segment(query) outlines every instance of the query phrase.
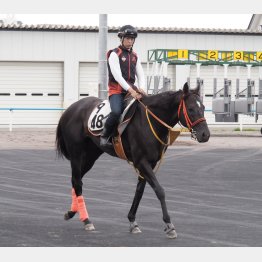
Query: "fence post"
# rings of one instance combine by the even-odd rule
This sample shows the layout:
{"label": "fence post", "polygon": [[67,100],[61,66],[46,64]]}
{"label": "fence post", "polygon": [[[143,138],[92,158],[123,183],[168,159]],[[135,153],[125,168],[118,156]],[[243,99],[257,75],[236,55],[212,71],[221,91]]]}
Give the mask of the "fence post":
{"label": "fence post", "polygon": [[9,131],[12,132],[13,122],[13,111],[10,107],[9,112],[10,112],[9,115]]}

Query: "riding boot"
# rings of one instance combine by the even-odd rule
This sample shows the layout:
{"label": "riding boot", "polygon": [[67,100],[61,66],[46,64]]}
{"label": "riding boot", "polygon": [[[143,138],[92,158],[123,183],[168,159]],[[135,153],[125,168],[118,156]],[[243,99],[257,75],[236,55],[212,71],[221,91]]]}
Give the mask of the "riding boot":
{"label": "riding boot", "polygon": [[103,147],[111,147],[113,146],[111,142],[109,140],[111,135],[111,131],[106,127],[105,126],[101,134],[100,139],[100,146]]}
{"label": "riding boot", "polygon": [[111,112],[108,117],[105,123],[104,129],[103,130],[101,134],[100,141],[100,146],[103,147],[113,147],[112,143],[109,140],[112,135],[116,129],[118,124],[120,115],[117,114],[113,112]]}

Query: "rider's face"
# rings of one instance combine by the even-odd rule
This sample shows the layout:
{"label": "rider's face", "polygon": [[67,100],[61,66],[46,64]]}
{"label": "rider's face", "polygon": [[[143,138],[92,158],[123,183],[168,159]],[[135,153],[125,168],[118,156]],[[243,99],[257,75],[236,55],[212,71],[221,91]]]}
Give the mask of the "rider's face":
{"label": "rider's face", "polygon": [[123,42],[122,40],[122,44],[125,48],[129,49],[132,48],[133,44],[134,44],[135,38],[131,37],[124,37]]}

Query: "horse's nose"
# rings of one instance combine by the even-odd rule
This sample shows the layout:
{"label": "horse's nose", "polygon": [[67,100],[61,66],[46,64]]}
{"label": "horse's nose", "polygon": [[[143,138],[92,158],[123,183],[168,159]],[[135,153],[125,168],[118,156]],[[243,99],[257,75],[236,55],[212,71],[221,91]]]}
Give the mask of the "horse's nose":
{"label": "horse's nose", "polygon": [[210,136],[210,132],[203,132],[202,135],[202,142],[207,142],[209,140]]}
{"label": "horse's nose", "polygon": [[199,135],[197,136],[198,140],[198,142],[203,143],[208,141],[210,136],[210,132],[206,131],[199,132]]}

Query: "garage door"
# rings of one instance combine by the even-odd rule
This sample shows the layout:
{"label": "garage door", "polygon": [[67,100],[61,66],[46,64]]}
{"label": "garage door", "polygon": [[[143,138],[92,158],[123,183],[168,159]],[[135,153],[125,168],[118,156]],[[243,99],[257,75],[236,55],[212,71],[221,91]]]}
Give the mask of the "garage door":
{"label": "garage door", "polygon": [[[63,93],[63,63],[43,62],[0,62],[0,108],[10,108],[25,109],[23,110],[14,110],[12,114],[13,122],[14,125],[56,125],[61,114],[61,110],[56,110],[62,107]],[[10,111],[0,110],[0,124],[5,125],[9,124]]]}
{"label": "garage door", "polygon": [[84,63],[84,62],[79,64],[79,99],[80,99],[87,96],[94,96],[98,97],[98,63],[92,62],[88,63]]}

